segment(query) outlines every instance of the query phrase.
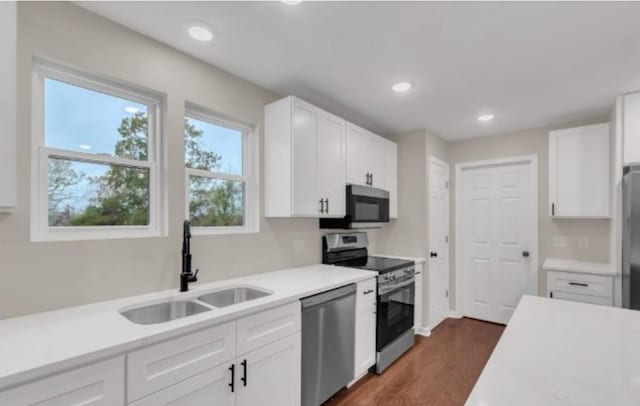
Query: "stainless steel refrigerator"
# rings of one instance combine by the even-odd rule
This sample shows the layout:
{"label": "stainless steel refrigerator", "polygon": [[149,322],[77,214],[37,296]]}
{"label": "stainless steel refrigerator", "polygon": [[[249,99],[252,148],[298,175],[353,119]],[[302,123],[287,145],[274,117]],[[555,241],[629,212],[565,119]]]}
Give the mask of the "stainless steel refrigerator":
{"label": "stainless steel refrigerator", "polygon": [[627,308],[640,310],[640,165],[625,168],[623,179],[623,217],[622,222],[623,234],[622,257],[623,255],[622,267],[622,301],[623,307]]}

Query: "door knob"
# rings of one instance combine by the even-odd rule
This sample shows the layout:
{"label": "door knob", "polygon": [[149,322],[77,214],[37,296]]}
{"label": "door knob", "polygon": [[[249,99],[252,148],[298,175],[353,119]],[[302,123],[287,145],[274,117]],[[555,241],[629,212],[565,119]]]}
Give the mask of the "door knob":
{"label": "door knob", "polygon": [[529,257],[530,254],[528,250],[527,252],[526,250],[522,252],[522,256],[526,258]]}

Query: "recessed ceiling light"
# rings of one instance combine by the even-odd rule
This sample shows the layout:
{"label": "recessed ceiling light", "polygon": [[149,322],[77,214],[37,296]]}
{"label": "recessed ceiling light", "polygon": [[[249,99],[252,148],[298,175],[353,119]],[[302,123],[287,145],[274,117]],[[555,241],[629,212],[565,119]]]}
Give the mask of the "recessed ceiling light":
{"label": "recessed ceiling light", "polygon": [[406,81],[395,83],[392,87],[393,90],[398,93],[403,93],[408,91],[412,88],[412,84],[411,83]]}
{"label": "recessed ceiling light", "polygon": [[126,112],[132,114],[138,113],[139,111],[139,109],[137,107],[133,106],[126,106],[125,109]]}
{"label": "recessed ceiling light", "polygon": [[199,24],[193,24],[189,26],[187,31],[192,38],[199,41],[206,42],[213,40],[213,31],[209,28],[202,24],[198,23]]}
{"label": "recessed ceiling light", "polygon": [[485,122],[492,120],[495,116],[492,114],[484,114],[477,117],[477,119],[478,121]]}
{"label": "recessed ceiling light", "polygon": [[79,148],[83,150],[91,150],[92,148],[92,146],[90,145],[83,144],[79,145]]}
{"label": "recessed ceiling light", "polygon": [[303,1],[301,0],[282,0],[282,4],[283,3],[287,5],[297,5],[301,3]]}

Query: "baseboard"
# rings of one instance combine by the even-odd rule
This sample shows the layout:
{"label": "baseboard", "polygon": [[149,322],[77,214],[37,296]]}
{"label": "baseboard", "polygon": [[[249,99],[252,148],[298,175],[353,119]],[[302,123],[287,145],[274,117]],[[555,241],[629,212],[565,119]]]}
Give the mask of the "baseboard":
{"label": "baseboard", "polygon": [[416,335],[424,336],[425,337],[429,337],[431,334],[431,329],[428,327],[420,327],[415,331]]}
{"label": "baseboard", "polygon": [[448,315],[449,318],[461,319],[463,316],[462,314],[454,310],[451,310]]}

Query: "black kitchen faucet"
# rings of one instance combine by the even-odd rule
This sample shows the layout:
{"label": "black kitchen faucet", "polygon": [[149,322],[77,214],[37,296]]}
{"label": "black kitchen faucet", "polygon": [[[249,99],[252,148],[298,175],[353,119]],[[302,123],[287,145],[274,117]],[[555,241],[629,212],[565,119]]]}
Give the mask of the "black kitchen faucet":
{"label": "black kitchen faucet", "polygon": [[191,268],[191,264],[190,241],[191,237],[190,228],[190,224],[188,220],[185,220],[183,224],[183,231],[182,254],[182,271],[180,275],[180,291],[185,292],[189,290],[189,282],[197,282],[197,278],[198,270],[192,273]]}

